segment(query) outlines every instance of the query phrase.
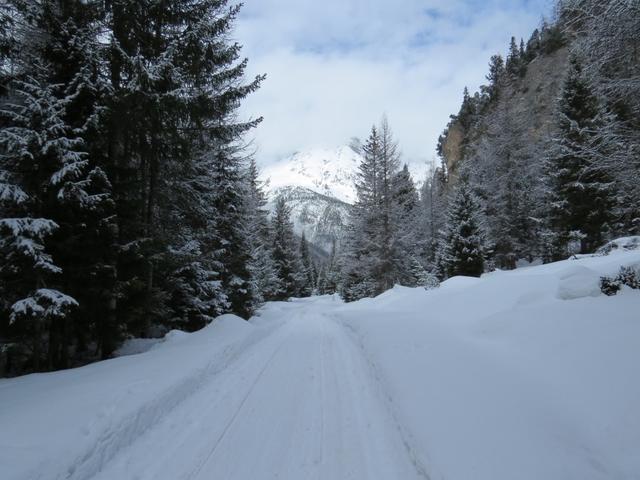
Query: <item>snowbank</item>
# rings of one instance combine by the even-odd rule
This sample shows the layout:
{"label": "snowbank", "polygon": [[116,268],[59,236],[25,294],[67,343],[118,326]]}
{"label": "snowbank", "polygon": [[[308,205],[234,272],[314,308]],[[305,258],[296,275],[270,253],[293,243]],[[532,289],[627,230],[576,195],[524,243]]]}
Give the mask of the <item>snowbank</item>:
{"label": "snowbank", "polygon": [[188,333],[178,330],[170,330],[163,338],[132,338],[125,340],[121,346],[113,353],[115,357],[134,355],[146,352],[161,345],[183,338],[189,335]]}
{"label": "snowbank", "polygon": [[409,438],[432,477],[451,480],[640,479],[640,383],[637,378],[640,364],[640,291],[627,290],[614,297],[607,297],[598,290],[599,276],[615,274],[622,265],[632,265],[640,261],[640,251],[618,247],[607,254],[487,275],[481,279],[453,278],[434,291],[399,289],[369,301],[343,305],[334,314],[350,328],[389,396],[391,407],[410,433]]}
{"label": "snowbank", "polygon": [[126,448],[164,416],[198,389],[208,379],[224,368],[234,357],[265,336],[269,332],[232,315],[224,315],[205,328],[193,334],[175,333],[168,335],[168,340],[139,355],[116,358],[72,370],[0,380],[0,478],[9,480],[28,479],[89,478],[122,449]]}

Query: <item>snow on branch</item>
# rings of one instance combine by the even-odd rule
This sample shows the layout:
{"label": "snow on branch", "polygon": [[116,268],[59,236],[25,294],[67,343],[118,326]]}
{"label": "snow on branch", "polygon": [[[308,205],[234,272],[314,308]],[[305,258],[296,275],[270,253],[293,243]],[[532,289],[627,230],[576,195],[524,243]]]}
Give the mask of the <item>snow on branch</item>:
{"label": "snow on branch", "polygon": [[79,306],[78,302],[73,298],[57,290],[49,289],[38,289],[30,296],[14,303],[11,308],[10,323],[13,323],[20,318],[45,319],[64,317],[71,309]]}

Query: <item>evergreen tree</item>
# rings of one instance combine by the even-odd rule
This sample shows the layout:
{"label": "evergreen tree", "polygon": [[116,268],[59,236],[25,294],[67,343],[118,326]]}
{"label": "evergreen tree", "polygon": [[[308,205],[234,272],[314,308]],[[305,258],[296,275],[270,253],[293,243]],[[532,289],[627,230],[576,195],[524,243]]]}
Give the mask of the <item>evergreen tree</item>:
{"label": "evergreen tree", "polygon": [[467,168],[470,184],[479,201],[486,216],[486,233],[493,260],[500,269],[514,269],[519,259],[531,260],[538,255],[537,230],[542,218],[547,215],[546,208],[540,200],[543,190],[539,179],[542,175],[540,163],[533,160],[543,155],[531,142],[526,126],[528,120],[499,103],[488,116],[486,135],[491,137],[491,141],[483,142],[475,148],[473,161],[469,161]]}
{"label": "evergreen tree", "polygon": [[[112,90],[108,120],[109,160],[113,175],[118,176],[117,193],[119,243],[124,246],[119,259],[118,278],[122,294],[118,306],[119,319],[133,333],[144,334],[151,322],[160,323],[167,313],[164,290],[174,288],[164,281],[171,277],[175,261],[171,244],[174,215],[188,217],[198,229],[207,229],[208,240],[201,243],[205,255],[211,258],[206,268],[220,281],[231,311],[243,316],[249,316],[253,302],[247,264],[249,260],[244,229],[246,212],[242,197],[243,179],[242,135],[260,121],[238,122],[236,113],[241,100],[259,87],[262,76],[243,84],[246,61],[240,58],[240,46],[227,39],[239,10],[238,6],[228,7],[227,0],[196,2],[180,0],[174,4],[163,2],[111,2],[106,18],[113,33],[109,61]],[[172,205],[172,196],[181,183],[199,182],[201,173],[196,163],[207,164],[211,203],[206,214],[211,221],[200,219],[202,211],[194,212],[188,204]]]}
{"label": "evergreen tree", "polygon": [[242,178],[239,164],[233,153],[221,149],[215,157],[212,181],[217,187],[215,192],[214,209],[216,221],[214,227],[215,238],[213,248],[218,252],[223,288],[228,298],[230,311],[245,318],[249,318],[254,301],[251,294],[250,275],[248,267],[250,257],[249,244],[246,235],[246,208],[244,204]]}
{"label": "evergreen tree", "polygon": [[229,311],[230,305],[222,280],[223,263],[219,260],[223,253],[216,248],[220,241],[216,233],[218,219],[216,205],[218,190],[211,180],[211,175],[215,168],[215,160],[209,155],[203,155],[180,165],[172,164],[172,168],[180,169],[171,176],[183,180],[171,183],[171,189],[162,193],[172,198],[162,209],[163,215],[162,224],[166,225],[163,229],[162,241],[168,245],[168,251],[158,259],[157,270],[167,273],[156,283],[161,292],[167,292],[165,303],[161,312],[161,324],[189,331],[201,328],[212,321],[216,316]]}
{"label": "evergreen tree", "polygon": [[552,208],[551,217],[552,228],[557,234],[558,257],[566,256],[569,243],[573,240],[580,240],[579,253],[591,252],[603,243],[607,235],[612,217],[613,204],[611,180],[607,172],[599,167],[600,160],[606,156],[607,145],[602,142],[601,131],[611,119],[605,112],[584,73],[579,60],[572,58],[556,113],[558,132],[547,167],[551,189]]}
{"label": "evergreen tree", "polygon": [[467,130],[473,125],[477,112],[477,107],[475,99],[470,96],[469,92],[467,87],[465,87],[463,93],[463,101],[459,112],[456,118],[462,127]]}
{"label": "evergreen tree", "polygon": [[363,159],[360,165],[356,182],[357,200],[351,211],[350,221],[348,227],[342,261],[344,265],[341,296],[347,301],[355,300],[377,294],[378,289],[376,285],[375,272],[378,268],[379,256],[376,243],[380,228],[380,218],[377,214],[381,204],[381,190],[379,184],[379,165],[381,161],[380,138],[377,127],[373,126],[367,140],[361,149]]}
{"label": "evergreen tree", "polygon": [[356,184],[358,199],[352,211],[352,216],[342,259],[343,264],[342,295],[347,301],[380,294],[398,283],[405,284],[411,281],[410,266],[407,259],[414,247],[416,232],[415,224],[418,195],[407,167],[399,172],[399,156],[397,143],[393,139],[387,120],[384,117],[379,128],[373,127],[369,136],[362,148],[363,159]]}
{"label": "evergreen tree", "polygon": [[423,261],[425,265],[434,265],[436,255],[438,240],[438,232],[444,227],[444,212],[446,212],[447,198],[447,183],[446,166],[443,161],[441,166],[436,168],[432,166],[430,170],[427,172],[426,179],[420,190],[420,205],[418,209],[419,218],[416,245],[418,253],[417,256]]}
{"label": "evergreen tree", "polygon": [[300,245],[300,255],[303,267],[304,281],[303,285],[301,287],[301,296],[312,296],[316,283],[316,279],[317,275],[315,271],[315,266],[310,254],[308,242],[307,242],[304,230],[302,233]]}
{"label": "evergreen tree", "polygon": [[280,288],[275,264],[272,256],[271,231],[268,219],[268,213],[265,207],[267,202],[259,177],[259,173],[254,159],[252,158],[246,174],[246,201],[248,218],[247,223],[247,236],[251,255],[248,266],[251,277],[252,294],[255,309],[264,302],[275,298]]}
{"label": "evergreen tree", "polygon": [[18,344],[33,343],[32,369],[46,358],[49,369],[111,355],[122,335],[145,335],[160,324],[195,330],[219,314],[231,310],[247,317],[261,300],[253,283],[249,209],[244,174],[243,135],[261,120],[238,121],[237,110],[241,101],[258,87],[263,77],[243,81],[247,61],[240,58],[240,46],[228,39],[239,9],[225,0],[158,2],[152,0],[103,2],[44,0],[36,2],[6,0],[0,7],[0,247],[7,260],[0,269],[0,334]]}
{"label": "evergreen tree", "polygon": [[340,288],[341,269],[339,261],[335,238],[332,243],[332,246],[328,261],[323,266],[318,279],[318,289],[320,294],[325,295],[332,295],[338,292]]}
{"label": "evergreen tree", "polygon": [[566,41],[562,25],[558,23],[554,24],[550,24],[546,21],[543,22],[540,33],[540,45],[543,52],[547,54],[550,54],[556,51],[565,45]]}
{"label": "evergreen tree", "polygon": [[489,67],[489,72],[486,78],[489,82],[489,85],[483,86],[481,88],[483,94],[490,102],[497,98],[500,86],[505,70],[505,66],[504,61],[501,55],[497,54],[491,57]]}
{"label": "evergreen tree", "polygon": [[413,286],[418,287],[422,287],[426,289],[431,289],[435,288],[439,286],[439,282],[436,275],[428,271],[416,258],[411,258],[411,274],[414,280]]}
{"label": "evergreen tree", "polygon": [[531,62],[533,59],[539,55],[541,47],[540,42],[540,34],[538,29],[535,29],[526,44],[525,53],[524,57],[527,62]]}
{"label": "evergreen tree", "polygon": [[279,292],[275,295],[275,300],[285,300],[291,297],[301,296],[307,280],[297,246],[293,229],[293,225],[290,219],[291,212],[284,199],[281,197],[277,200],[272,220],[273,238],[273,258],[275,262],[280,288]]}
{"label": "evergreen tree", "polygon": [[521,60],[520,51],[516,42],[515,37],[511,37],[509,51],[506,62],[506,72],[513,78],[517,78],[520,74]]}
{"label": "evergreen tree", "polygon": [[447,218],[445,227],[441,235],[438,257],[438,265],[441,277],[446,278],[459,275],[479,277],[484,272],[485,252],[483,234],[479,221],[479,207],[470,188],[466,178],[462,178],[456,187],[456,191],[447,211]]}
{"label": "evergreen tree", "polygon": [[[49,319],[41,333],[47,349],[38,348],[33,360],[33,368],[39,368],[41,350],[46,353],[48,368],[68,367],[68,352],[73,341],[71,334],[78,336],[88,333],[89,324],[84,317],[100,322],[108,309],[105,300],[105,289],[112,289],[113,258],[99,247],[110,246],[112,202],[110,196],[111,185],[88,143],[96,140],[99,114],[98,102],[105,88],[97,73],[99,61],[91,50],[96,38],[95,9],[78,0],[63,2],[45,1],[36,3],[10,2],[9,7],[21,25],[22,49],[7,50],[7,60],[13,66],[6,79],[10,88],[2,110],[4,128],[0,134],[1,162],[2,216],[19,228],[5,228],[4,235],[20,237],[26,235],[56,263],[59,275],[46,281],[73,295],[77,300],[56,290],[47,290],[48,295],[33,294],[32,301],[44,301],[48,306],[40,312]],[[54,309],[56,300],[64,301],[66,306],[92,305],[101,312],[94,317],[85,309],[72,321],[69,308]],[[5,304],[18,293],[14,285],[4,289]],[[15,242],[9,238],[4,238],[5,246]],[[30,317],[36,317],[36,309],[31,309]],[[42,277],[37,283],[45,284]]]}
{"label": "evergreen tree", "polygon": [[392,183],[393,212],[391,216],[393,223],[394,238],[393,242],[394,262],[396,273],[395,283],[407,286],[413,286],[415,282],[413,259],[418,253],[418,217],[419,195],[406,164],[393,176]]}
{"label": "evergreen tree", "polygon": [[617,222],[616,234],[624,235],[640,233],[640,120],[640,64],[637,53],[640,49],[640,3],[623,0],[610,0],[604,1],[586,0],[578,3],[565,1],[560,3],[561,17],[571,26],[584,33],[573,40],[570,47],[583,61],[584,72],[588,77],[596,94],[601,97],[601,101],[616,117],[616,122],[600,132],[601,140],[609,144],[607,156],[601,159],[600,164],[612,177],[617,197]]}
{"label": "evergreen tree", "polygon": [[377,181],[380,194],[380,202],[377,212],[380,228],[377,236],[374,240],[378,246],[378,253],[379,263],[373,273],[378,283],[378,293],[381,293],[393,287],[399,280],[399,273],[400,267],[397,262],[399,254],[398,233],[394,215],[396,208],[393,180],[398,171],[400,162],[398,146],[394,139],[386,117],[383,117],[380,127],[380,149],[378,177]]}

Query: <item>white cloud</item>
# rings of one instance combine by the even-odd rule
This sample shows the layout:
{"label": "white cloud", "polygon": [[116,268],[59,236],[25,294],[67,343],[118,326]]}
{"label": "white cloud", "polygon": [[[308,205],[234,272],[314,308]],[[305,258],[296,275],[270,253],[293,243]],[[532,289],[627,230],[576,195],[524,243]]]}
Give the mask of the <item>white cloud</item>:
{"label": "white cloud", "polygon": [[423,0],[323,0],[247,0],[236,31],[236,39],[244,45],[244,54],[250,58],[248,74],[267,73],[268,77],[261,89],[244,103],[243,113],[253,117],[264,116],[265,120],[255,134],[259,161],[266,164],[296,151],[316,147],[333,147],[347,143],[352,136],[365,137],[371,125],[386,113],[400,143],[406,161],[421,163],[433,158],[438,137],[448,121],[448,116],[459,108],[463,88],[477,89],[484,79],[490,54],[506,50],[511,35],[527,38],[548,10],[549,0],[509,2],[502,0],[451,0],[447,2]]}

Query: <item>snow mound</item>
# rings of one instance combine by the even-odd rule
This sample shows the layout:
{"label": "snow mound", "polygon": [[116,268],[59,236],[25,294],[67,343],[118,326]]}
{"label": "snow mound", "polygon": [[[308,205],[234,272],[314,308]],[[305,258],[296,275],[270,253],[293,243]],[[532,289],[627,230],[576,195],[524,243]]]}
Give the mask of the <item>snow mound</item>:
{"label": "snow mound", "polygon": [[113,353],[114,357],[118,357],[141,354],[146,352],[153,348],[156,345],[164,341],[162,338],[130,338],[125,340],[121,346]]}
{"label": "snow mound", "polygon": [[165,334],[165,336],[161,338],[132,338],[125,340],[121,347],[114,352],[114,356],[117,357],[141,354],[160,347],[189,337],[189,333],[179,330],[171,330]]}
{"label": "snow mound", "polygon": [[611,252],[623,250],[629,251],[636,250],[640,249],[640,236],[630,236],[616,239],[609,242],[605,245],[596,251],[596,255],[607,255],[611,253]]}
{"label": "snow mound", "polygon": [[400,422],[407,430],[409,447],[429,470],[429,477],[456,480],[562,480],[567,479],[598,480],[638,478],[640,470],[640,383],[636,382],[640,353],[638,348],[640,292],[629,290],[612,298],[601,294],[596,287],[599,276],[616,274],[621,266],[640,262],[640,250],[623,250],[607,256],[592,256],[506,272],[497,272],[475,280],[456,276],[430,292],[412,295],[404,290],[394,290],[385,297],[385,305],[371,301],[345,305],[335,314],[352,330],[368,356]]}
{"label": "snow mound", "polygon": [[569,268],[560,276],[557,294],[558,299],[569,300],[587,297],[596,297],[602,294],[599,283],[601,275],[597,272],[584,266],[577,265]]}
{"label": "snow mound", "polygon": [[440,288],[449,290],[454,289],[463,289],[474,285],[481,280],[474,277],[458,276],[450,278],[445,281],[441,283]]}
{"label": "snow mound", "polygon": [[190,334],[173,331],[149,350],[134,356],[124,356],[70,370],[0,380],[0,467],[0,478],[15,480],[39,478],[56,479],[88,479],[100,472],[106,463],[131,446],[134,442],[217,375],[245,351],[270,333],[270,329],[258,328],[235,315],[223,315],[200,331]]}

